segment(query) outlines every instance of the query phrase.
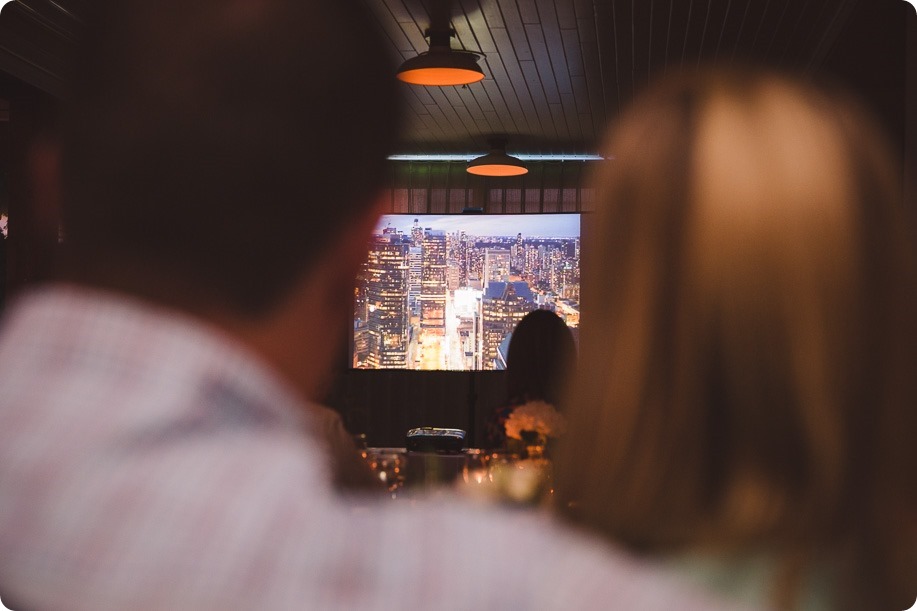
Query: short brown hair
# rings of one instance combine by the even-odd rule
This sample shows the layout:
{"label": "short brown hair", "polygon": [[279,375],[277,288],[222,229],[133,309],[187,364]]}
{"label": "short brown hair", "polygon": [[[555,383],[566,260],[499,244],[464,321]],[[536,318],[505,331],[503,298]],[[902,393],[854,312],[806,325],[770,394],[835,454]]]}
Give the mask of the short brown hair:
{"label": "short brown hair", "polygon": [[123,258],[200,287],[241,312],[254,314],[271,307],[345,224],[373,203],[398,126],[397,93],[391,60],[367,9],[354,0],[319,2],[296,0],[102,0],[94,14],[66,106],[63,134],[64,224],[71,255],[94,264]]}
{"label": "short brown hair", "polygon": [[[634,104],[611,135],[607,150],[616,156],[598,178],[598,209],[584,253],[584,318],[579,375],[567,406],[571,424],[557,464],[557,494],[567,515],[637,549],[649,552],[771,550],[789,577],[797,568],[835,561],[848,588],[846,603],[874,608],[903,603],[913,582],[914,541],[898,531],[914,527],[913,408],[915,285],[912,225],[901,203],[901,182],[888,149],[870,120],[850,101],[778,75],[736,71],[684,76],[667,80]],[[792,606],[790,577],[775,598],[778,604]]]}

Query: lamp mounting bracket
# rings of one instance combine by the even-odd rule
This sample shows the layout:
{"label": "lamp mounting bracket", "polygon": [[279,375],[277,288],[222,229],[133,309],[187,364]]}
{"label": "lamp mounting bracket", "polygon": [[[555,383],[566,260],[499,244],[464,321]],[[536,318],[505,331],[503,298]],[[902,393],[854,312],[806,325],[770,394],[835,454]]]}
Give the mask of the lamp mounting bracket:
{"label": "lamp mounting bracket", "polygon": [[487,138],[488,144],[492,150],[505,150],[507,145],[508,139],[505,135],[492,135]]}
{"label": "lamp mounting bracket", "polygon": [[451,27],[443,28],[435,28],[431,27],[424,30],[424,37],[428,39],[431,49],[435,47],[443,47],[450,48],[450,38],[457,37],[455,30]]}

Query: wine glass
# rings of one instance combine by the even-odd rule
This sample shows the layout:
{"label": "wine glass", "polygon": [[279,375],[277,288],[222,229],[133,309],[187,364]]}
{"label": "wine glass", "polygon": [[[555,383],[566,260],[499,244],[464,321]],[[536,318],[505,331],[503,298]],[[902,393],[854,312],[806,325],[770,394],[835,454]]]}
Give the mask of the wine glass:
{"label": "wine glass", "polygon": [[398,490],[404,486],[407,457],[403,450],[386,448],[375,448],[366,450],[365,455],[369,466],[376,476],[386,487],[392,498],[396,498]]}

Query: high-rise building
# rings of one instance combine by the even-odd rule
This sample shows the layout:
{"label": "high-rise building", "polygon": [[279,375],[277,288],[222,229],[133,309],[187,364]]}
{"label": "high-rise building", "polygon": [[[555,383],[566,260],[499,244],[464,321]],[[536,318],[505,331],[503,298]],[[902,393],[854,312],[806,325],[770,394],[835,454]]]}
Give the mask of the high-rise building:
{"label": "high-rise building", "polygon": [[408,264],[408,284],[407,288],[408,296],[408,307],[411,314],[416,316],[420,314],[420,298],[422,279],[422,245],[409,246],[407,258]]}
{"label": "high-rise building", "polygon": [[418,247],[422,245],[424,234],[424,230],[419,224],[419,220],[415,217],[411,233],[411,245]]}
{"label": "high-rise building", "polygon": [[359,271],[356,278],[356,285],[354,291],[354,320],[365,322],[367,313],[366,302],[366,263],[364,262]]}
{"label": "high-rise building", "polygon": [[509,280],[510,270],[511,254],[509,249],[501,248],[486,248],[484,254],[483,280],[485,289],[492,282],[505,282]]}
{"label": "high-rise building", "polygon": [[560,293],[563,298],[568,300],[579,301],[580,295],[579,271],[572,261],[567,261],[563,264],[562,275],[563,285]]}
{"label": "high-rise building", "polygon": [[485,291],[482,301],[482,365],[484,369],[494,369],[499,345],[512,330],[525,314],[535,308],[533,295],[529,287],[525,282],[491,282]]}
{"label": "high-rise building", "polygon": [[497,370],[506,370],[508,361],[509,345],[513,334],[511,331],[498,345],[494,364],[494,368]]}
{"label": "high-rise building", "polygon": [[369,335],[368,328],[365,322],[355,322],[353,331],[353,355],[352,366],[356,368],[366,368],[368,359],[371,349],[371,340]]}
{"label": "high-rise building", "polygon": [[523,278],[530,283],[534,283],[539,277],[540,267],[538,257],[538,247],[530,243],[525,245],[524,254],[524,265]]}
{"label": "high-rise building", "polygon": [[468,239],[465,231],[461,231],[459,235],[458,253],[459,273],[459,287],[463,288],[468,286],[468,258],[469,250]]}
{"label": "high-rise building", "polygon": [[521,233],[517,233],[516,239],[511,248],[511,263],[510,270],[513,275],[523,275],[525,264],[525,257],[524,242]]}
{"label": "high-rise building", "polygon": [[460,263],[456,260],[451,259],[447,261],[446,278],[447,291],[453,291],[460,288],[460,280],[461,272]]}
{"label": "high-rise building", "polygon": [[463,369],[481,369],[481,306],[482,292],[468,287],[463,287],[456,290],[452,295],[453,314],[457,317],[458,342],[460,346]]}
{"label": "high-rise building", "polygon": [[557,248],[551,248],[548,260],[549,270],[548,281],[550,290],[556,294],[561,293],[563,282],[562,274],[563,266],[563,252]]}
{"label": "high-rise building", "polygon": [[467,278],[468,286],[472,286],[479,289],[483,288],[484,281],[483,277],[484,255],[483,250],[473,238],[469,238],[467,245]]}
{"label": "high-rise building", "polygon": [[424,229],[420,300],[421,308],[421,330],[434,335],[445,335],[445,314],[447,294],[446,277],[446,237],[444,232],[440,230]]}
{"label": "high-rise building", "polygon": [[371,243],[365,269],[367,322],[366,329],[368,348],[365,364],[366,368],[402,368],[406,367],[407,345],[407,289],[408,269],[406,258],[409,246],[403,235],[395,233],[385,233],[381,236],[375,236]]}

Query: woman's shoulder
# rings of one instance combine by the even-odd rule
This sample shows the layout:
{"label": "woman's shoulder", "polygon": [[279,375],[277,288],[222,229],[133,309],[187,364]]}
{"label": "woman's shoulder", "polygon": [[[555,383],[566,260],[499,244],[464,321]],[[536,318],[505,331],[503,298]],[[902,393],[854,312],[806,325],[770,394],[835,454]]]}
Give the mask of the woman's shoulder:
{"label": "woman's shoulder", "polygon": [[[758,608],[769,608],[773,605],[774,593],[778,583],[778,562],[774,555],[763,552],[736,554],[690,553],[669,557],[665,564],[668,568],[690,582],[734,601]],[[831,587],[828,570],[817,569],[806,579],[801,581],[801,588],[793,608],[802,611],[827,611],[833,607],[830,598]]]}

